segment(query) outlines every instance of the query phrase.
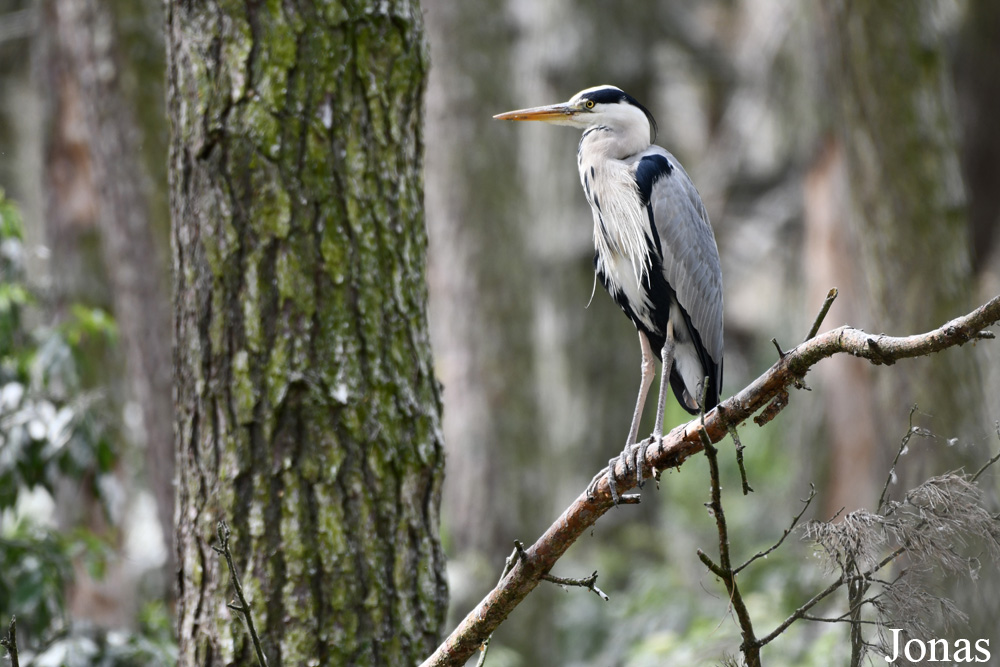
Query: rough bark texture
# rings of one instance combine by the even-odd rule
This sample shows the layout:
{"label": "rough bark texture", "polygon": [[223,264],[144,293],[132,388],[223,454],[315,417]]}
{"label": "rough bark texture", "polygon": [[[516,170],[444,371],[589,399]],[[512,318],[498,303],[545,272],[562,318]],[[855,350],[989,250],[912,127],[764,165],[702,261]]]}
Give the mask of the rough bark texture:
{"label": "rough bark texture", "polygon": [[430,653],[442,624],[447,600],[443,557],[438,536],[438,511],[444,464],[439,419],[440,403],[427,334],[421,168],[422,97],[427,66],[420,11],[415,1],[344,6],[320,3],[170,3],[167,12],[169,114],[172,126],[170,182],[174,237],[177,433],[179,468],[178,524],[180,665],[250,664],[251,648],[243,626],[224,605],[229,597],[224,566],[211,548],[218,518],[229,517],[237,561],[270,665],[406,665]]}

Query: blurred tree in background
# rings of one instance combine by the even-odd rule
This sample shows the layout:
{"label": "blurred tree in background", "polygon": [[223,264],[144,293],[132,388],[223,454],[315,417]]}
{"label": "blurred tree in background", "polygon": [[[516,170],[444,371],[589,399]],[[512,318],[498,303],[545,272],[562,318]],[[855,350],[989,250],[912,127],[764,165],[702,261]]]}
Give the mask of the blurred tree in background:
{"label": "blurred tree in background", "polygon": [[[165,604],[169,604],[173,501],[173,464],[169,310],[164,262],[166,231],[164,140],[162,23],[159,3],[47,1],[34,3],[3,3],[0,35],[2,178],[26,205],[28,225],[24,257],[38,303],[24,324],[31,337],[62,341],[62,349],[47,341],[32,358],[40,365],[48,358],[61,360],[60,393],[102,429],[90,447],[102,446],[91,464],[59,467],[60,473],[28,487],[36,501],[33,511],[8,513],[0,522],[54,522],[62,535],[77,536],[65,551],[72,569],[64,574],[59,623],[45,627],[22,625],[22,649],[46,651],[37,659],[50,662],[67,653],[83,660],[139,660],[146,664],[169,662],[170,623]],[[137,629],[167,643],[157,656],[140,657],[114,649]],[[23,562],[46,561],[45,551],[19,557]],[[65,634],[53,642],[52,629]],[[56,601],[41,590],[33,593]]]}
{"label": "blurred tree in background", "polygon": [[[121,513],[148,488],[152,493],[163,545],[158,564],[167,572],[173,571],[173,524],[174,474],[169,306],[163,238],[158,236],[165,218],[161,209],[154,214],[155,188],[148,174],[163,174],[162,165],[149,171],[145,157],[154,152],[163,129],[162,113],[154,116],[156,125],[141,127],[139,120],[149,113],[134,79],[150,82],[143,92],[161,102],[162,59],[151,66],[128,47],[130,30],[134,41],[162,44],[158,10],[150,3],[122,3],[122,9],[109,0],[45,0],[40,6],[42,17],[39,45],[46,125],[43,176],[46,194],[44,215],[52,281],[52,299],[56,317],[62,317],[70,303],[96,303],[114,313],[122,345],[107,351],[89,369],[92,384],[111,387],[112,405],[122,413],[122,435],[134,448],[134,456],[144,456],[117,470],[123,490]],[[74,614],[107,627],[127,625],[135,614],[137,578],[146,568],[129,568],[122,562],[96,583],[79,577],[73,600]],[[98,514],[72,488],[62,487],[59,500],[64,524],[91,523]],[[171,580],[160,576],[158,596],[171,591]]]}

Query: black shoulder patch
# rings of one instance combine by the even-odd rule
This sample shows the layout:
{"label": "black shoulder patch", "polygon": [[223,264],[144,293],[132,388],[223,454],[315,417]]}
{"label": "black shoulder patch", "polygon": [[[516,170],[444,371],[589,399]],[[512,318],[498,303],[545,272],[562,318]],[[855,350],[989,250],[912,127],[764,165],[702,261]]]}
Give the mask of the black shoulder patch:
{"label": "black shoulder patch", "polygon": [[646,206],[649,204],[653,186],[659,179],[671,176],[673,168],[667,159],[661,155],[651,155],[641,159],[636,168],[636,180],[642,205]]}

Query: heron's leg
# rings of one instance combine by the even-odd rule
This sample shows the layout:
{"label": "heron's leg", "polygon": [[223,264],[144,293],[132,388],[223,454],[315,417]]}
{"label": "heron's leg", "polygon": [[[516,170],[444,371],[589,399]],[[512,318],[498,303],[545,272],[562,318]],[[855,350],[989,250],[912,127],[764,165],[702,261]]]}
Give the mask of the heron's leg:
{"label": "heron's leg", "polygon": [[637,472],[637,483],[642,486],[641,471],[641,462],[637,461],[633,447],[637,437],[640,422],[645,402],[655,374],[653,353],[647,337],[643,332],[638,331],[642,356],[640,389],[628,436],[622,453],[609,461],[607,471],[602,471],[596,475],[587,487],[588,496],[592,496],[602,478],[607,477],[613,498],[617,505],[617,491],[613,473],[615,463],[619,460],[623,461],[627,473],[634,468]]}
{"label": "heron's leg", "polygon": [[[631,470],[635,470],[637,484],[641,489],[643,485],[642,476],[642,463],[646,447],[634,448],[632,444],[636,443],[640,421],[647,396],[655,373],[653,353],[647,337],[643,332],[639,331],[640,344],[643,358],[641,368],[641,383],[636,406],[627,441],[620,457],[624,464],[627,473]],[[613,477],[608,481],[613,484]]]}
{"label": "heron's leg", "polygon": [[658,401],[657,413],[652,437],[644,440],[640,443],[633,454],[637,480],[640,486],[642,478],[642,465],[645,460],[646,451],[651,444],[658,443],[662,440],[662,436],[666,397],[673,361],[675,347],[673,329],[673,319],[668,320],[664,347],[661,352],[661,356],[663,363]]}
{"label": "heron's leg", "polygon": [[661,352],[662,366],[662,370],[657,412],[653,434],[653,440],[660,440],[662,436],[666,399],[673,362],[675,346],[673,328],[673,321],[671,317],[668,321],[664,346]]}
{"label": "heron's leg", "polygon": [[634,413],[626,443],[626,449],[636,442],[640,421],[647,396],[653,380],[654,372],[654,358],[649,341],[643,331],[638,332],[642,354],[641,371],[641,383]]}

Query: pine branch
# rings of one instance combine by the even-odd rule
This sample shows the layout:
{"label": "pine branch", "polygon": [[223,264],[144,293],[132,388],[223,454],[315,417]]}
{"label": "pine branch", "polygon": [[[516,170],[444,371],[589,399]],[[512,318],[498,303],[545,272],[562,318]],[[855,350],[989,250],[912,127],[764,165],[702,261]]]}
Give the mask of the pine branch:
{"label": "pine branch", "polygon": [[[999,295],[972,312],[927,333],[902,337],[869,334],[861,330],[844,326],[814,337],[788,351],[783,351],[775,364],[748,386],[704,417],[704,428],[710,442],[717,443],[727,435],[729,426],[738,426],[761,410],[769,420],[788,403],[788,388],[801,386],[806,373],[823,359],[842,353],[864,358],[877,365],[894,363],[902,359],[928,355],[970,342],[994,338],[994,334],[983,330],[1000,321],[1000,299]],[[607,481],[602,479],[591,499],[584,491],[559,517],[487,596],[472,610],[452,633],[424,663],[423,667],[462,665],[511,612],[538,584],[570,546],[613,506]],[[642,467],[647,478],[664,469],[678,467],[704,447],[699,434],[701,427],[700,418],[674,428],[658,445],[648,447]],[[628,475],[619,461],[613,469],[619,491],[627,491],[635,486],[635,477]]]}

